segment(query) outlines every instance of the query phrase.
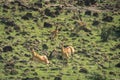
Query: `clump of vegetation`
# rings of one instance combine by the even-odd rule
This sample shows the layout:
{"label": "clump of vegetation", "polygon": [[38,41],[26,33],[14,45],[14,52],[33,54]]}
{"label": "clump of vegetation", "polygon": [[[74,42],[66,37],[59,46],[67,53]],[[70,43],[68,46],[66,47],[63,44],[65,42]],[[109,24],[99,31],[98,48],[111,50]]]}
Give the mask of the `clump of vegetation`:
{"label": "clump of vegetation", "polygon": [[88,75],[88,80],[106,80],[106,79],[105,75],[102,75],[98,73],[92,73],[89,77]]}
{"label": "clump of vegetation", "polygon": [[111,27],[105,27],[101,29],[101,36],[100,34],[102,41],[108,41],[110,39],[119,38],[120,36],[120,27],[113,26]]}

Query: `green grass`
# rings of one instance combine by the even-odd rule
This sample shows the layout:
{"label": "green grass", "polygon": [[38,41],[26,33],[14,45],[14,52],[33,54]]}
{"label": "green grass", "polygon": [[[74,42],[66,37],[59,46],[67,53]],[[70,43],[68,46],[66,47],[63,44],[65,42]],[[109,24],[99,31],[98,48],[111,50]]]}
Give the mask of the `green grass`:
{"label": "green grass", "polygon": [[[53,80],[57,76],[62,78],[62,80],[100,80],[101,77],[101,80],[117,80],[120,78],[119,75],[120,75],[119,68],[115,67],[116,64],[119,63],[119,58],[116,57],[119,56],[120,50],[118,49],[114,50],[110,50],[116,45],[119,44],[119,38],[114,39],[112,38],[106,42],[102,42],[100,36],[101,32],[101,28],[107,27],[111,27],[112,25],[119,26],[120,25],[119,20],[120,19],[119,15],[114,15],[114,21],[112,22],[106,22],[106,24],[101,20],[103,16],[102,17],[102,13],[99,13],[99,17],[95,18],[101,22],[99,26],[93,26],[92,23],[95,17],[91,16],[88,16],[84,15],[84,12],[80,13],[82,14],[83,21],[86,23],[86,27],[90,29],[91,33],[81,30],[77,33],[79,37],[74,36],[70,37],[71,32],[71,28],[75,27],[74,23],[75,19],[72,19],[73,13],[73,12],[69,13],[65,15],[66,10],[64,10],[61,14],[56,17],[53,18],[48,16],[48,19],[42,20],[44,21],[41,20],[43,16],[37,11],[32,11],[28,10],[20,12],[19,10],[20,6],[16,5],[15,6],[17,10],[14,12],[10,9],[6,10],[9,12],[3,12],[3,7],[0,7],[0,17],[4,17],[9,18],[15,22],[20,28],[20,30],[18,31],[14,30],[13,26],[5,25],[4,23],[0,22],[0,56],[4,57],[3,61],[4,62],[0,61],[0,80],[15,80],[19,79],[22,80],[22,78],[31,77],[29,78],[36,77],[42,78],[45,80]],[[31,61],[30,58],[32,57],[31,52],[27,49],[31,47],[36,48],[36,52],[42,54],[43,49],[42,45],[45,44],[49,47],[46,51],[50,54],[51,51],[56,48],[58,52],[59,50],[60,52],[59,45],[64,38],[65,45],[72,45],[74,46],[76,51],[75,54],[71,60],[71,57],[68,61],[68,64],[64,64],[65,61],[54,58],[50,60],[51,64],[50,65],[46,65],[38,62]],[[62,23],[63,25],[59,24],[58,26],[62,28],[55,40],[49,40],[50,31],[54,30],[56,26],[54,24],[52,28],[44,28],[43,26],[44,22],[57,23]],[[12,56],[15,56],[19,58],[15,63],[14,69],[18,72],[18,74],[12,75],[10,73],[6,73],[4,67],[9,60],[14,60]],[[25,20],[21,19],[21,17],[25,15],[28,12],[32,13],[33,17],[35,17],[39,20],[35,23],[33,19]],[[13,47],[13,51],[11,52],[4,52],[2,51],[3,47],[8,45]],[[6,34],[7,29],[4,27],[10,27],[8,28],[12,31],[8,33],[10,34]],[[88,73],[80,72],[80,69],[84,69],[88,71],[86,72]],[[22,60],[28,61],[25,63],[19,62]],[[37,1],[37,0],[34,1],[32,0],[29,2],[33,3]],[[13,39],[6,39],[9,37],[13,37]],[[109,15],[112,15],[112,13],[108,12]],[[10,5],[8,6],[14,7],[14,5]],[[41,8],[44,10],[45,8],[46,7]],[[110,74],[111,71],[114,74]],[[36,40],[40,42],[37,43]],[[54,8],[51,9],[54,10]],[[27,55],[29,56],[24,56]]]}

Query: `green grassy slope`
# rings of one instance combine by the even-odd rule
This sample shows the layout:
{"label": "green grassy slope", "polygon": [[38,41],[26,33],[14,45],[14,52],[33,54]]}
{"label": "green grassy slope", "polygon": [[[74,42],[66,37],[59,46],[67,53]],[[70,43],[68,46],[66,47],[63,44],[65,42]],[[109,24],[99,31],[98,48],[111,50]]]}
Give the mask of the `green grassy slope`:
{"label": "green grassy slope", "polygon": [[[26,8],[18,5],[18,3],[12,4],[10,3],[6,6],[9,8],[3,7],[5,3],[1,2],[0,9],[0,80],[30,80],[28,79],[37,80],[119,80],[120,78],[120,68],[115,66],[118,64],[120,65],[120,52],[119,47],[120,43],[120,38],[119,34],[116,35],[117,32],[112,32],[109,36],[108,41],[102,41],[101,36],[102,29],[108,28],[113,26],[113,24],[119,33],[120,31],[120,25],[119,18],[120,20],[119,12],[117,15],[113,15],[112,11],[108,11],[98,12],[99,16],[100,17],[88,16],[90,15],[85,15],[85,10],[81,10],[81,15],[84,23],[86,24],[85,29],[87,29],[91,31],[86,31],[83,29],[76,32],[78,30],[72,30],[75,29],[80,29],[81,25],[75,26],[74,22],[78,20],[77,19],[73,19],[74,13],[74,11],[64,10],[61,11],[60,14],[54,17],[46,16],[48,15],[43,15],[42,13],[46,8],[44,2],[42,3],[43,7],[38,10],[26,9]],[[66,64],[64,60],[55,58],[50,59],[51,64],[50,65],[46,65],[41,63],[30,60],[32,56],[31,52],[30,52],[29,48],[35,48],[36,52],[40,53],[42,55],[44,54],[44,50],[48,52],[48,56],[50,54],[52,50],[56,49],[61,56],[61,50],[59,44],[62,42],[66,43],[64,45],[73,45],[76,51],[72,59],[70,58]],[[60,30],[57,37],[53,40],[49,39],[50,32],[54,30],[56,26],[54,23],[58,23]],[[103,17],[103,14],[108,14],[108,15],[113,17],[114,18],[112,22],[106,22],[102,21]],[[33,17],[29,16],[27,20],[26,20],[22,18],[27,13],[31,13]],[[45,22],[52,24],[52,27],[47,28],[43,27]],[[94,20],[95,19],[100,22],[99,25],[93,26],[92,24]],[[11,50],[4,51],[5,46],[9,46],[13,49]],[[37,0],[34,1],[32,0],[29,2],[30,6],[36,2]],[[50,7],[49,9],[54,12],[55,8],[56,7]],[[76,14],[77,18],[79,16],[77,11],[76,10]],[[42,46],[45,45],[46,47]]]}

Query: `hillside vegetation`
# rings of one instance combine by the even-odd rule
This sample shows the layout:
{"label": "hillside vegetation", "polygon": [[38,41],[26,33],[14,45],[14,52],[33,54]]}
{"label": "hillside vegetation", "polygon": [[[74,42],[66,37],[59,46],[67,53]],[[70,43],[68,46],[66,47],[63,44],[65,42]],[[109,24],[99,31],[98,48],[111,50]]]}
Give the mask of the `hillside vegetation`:
{"label": "hillside vegetation", "polygon": [[[120,4],[119,6],[120,0],[0,0],[0,80],[119,80],[120,78]],[[62,57],[61,47],[60,43],[63,43],[65,48],[67,46],[72,46],[75,48],[75,52],[73,56],[72,56],[67,60]],[[47,56],[50,62],[51,63],[47,65],[43,63],[32,60],[32,55],[31,48],[35,50],[38,54]],[[58,32],[54,32],[57,28]]]}

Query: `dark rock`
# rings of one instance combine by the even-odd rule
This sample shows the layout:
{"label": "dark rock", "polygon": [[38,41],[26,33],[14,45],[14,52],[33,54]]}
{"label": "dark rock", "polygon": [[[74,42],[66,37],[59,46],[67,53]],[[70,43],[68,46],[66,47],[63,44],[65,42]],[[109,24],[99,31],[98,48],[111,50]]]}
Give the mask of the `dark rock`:
{"label": "dark rock", "polygon": [[4,59],[0,54],[0,61]]}
{"label": "dark rock", "polygon": [[1,22],[7,25],[8,26],[16,26],[15,22],[12,20],[11,19],[2,17],[1,19],[0,17]]}
{"label": "dark rock", "polygon": [[58,67],[57,67],[55,68],[51,68],[52,71],[57,70],[55,71],[60,70],[62,69]]}
{"label": "dark rock", "polygon": [[108,73],[111,75],[117,76],[116,75],[116,73],[111,71],[111,72]]}
{"label": "dark rock", "polygon": [[54,80],[62,80],[62,78],[60,77],[55,77]]}
{"label": "dark rock", "polygon": [[90,0],[84,0],[84,4],[87,6],[88,6],[92,5],[90,4]]}
{"label": "dark rock", "polygon": [[9,5],[5,4],[4,3],[3,8],[10,9]]}
{"label": "dark rock", "polygon": [[[40,10],[36,7],[32,6],[28,8],[30,9],[29,10],[35,11],[39,11]],[[32,18],[32,17],[31,16],[31,18]]]}
{"label": "dark rock", "polygon": [[93,16],[98,17],[99,17],[99,15],[96,11],[95,13],[94,11]]}
{"label": "dark rock", "polygon": [[20,63],[27,64],[27,61],[26,60],[23,60],[19,61]]}
{"label": "dark rock", "polygon": [[8,35],[7,39],[11,40],[15,38],[11,36],[9,36]]}
{"label": "dark rock", "polygon": [[116,64],[115,67],[116,67],[120,68],[120,62]]}
{"label": "dark rock", "polygon": [[120,44],[116,44],[118,45],[115,45],[115,49],[116,48],[120,49]]}
{"label": "dark rock", "polygon": [[120,1],[118,0],[117,1],[115,7],[119,9],[120,9]]}
{"label": "dark rock", "polygon": [[91,5],[94,5],[97,1],[98,0],[90,0]]}
{"label": "dark rock", "polygon": [[56,6],[55,10],[55,14],[56,16],[60,14],[61,12],[62,14],[61,10],[62,12],[62,7],[60,6]]}
{"label": "dark rock", "polygon": [[112,22],[114,18],[111,16],[104,16],[102,20],[108,22]]}
{"label": "dark rock", "polygon": [[39,74],[36,72],[34,72],[33,75],[36,76]]}
{"label": "dark rock", "polygon": [[77,66],[73,66],[72,68],[73,70],[77,70],[78,69]]}
{"label": "dark rock", "polygon": [[43,44],[42,47],[43,51],[45,49],[49,49],[48,48],[47,44]]}
{"label": "dark rock", "polygon": [[94,0],[84,0],[84,4],[87,6],[93,5],[98,1]]}
{"label": "dark rock", "polygon": [[54,0],[50,0],[51,3],[56,3],[58,1]]}
{"label": "dark rock", "polygon": [[51,51],[48,57],[49,59],[56,58],[58,59],[58,55],[59,57],[58,53],[59,54],[57,50],[56,51],[55,49]]}
{"label": "dark rock", "polygon": [[16,78],[12,76],[11,77],[10,75],[9,80],[14,80]]}
{"label": "dark rock", "polygon": [[85,27],[81,27],[81,30],[84,30],[86,32],[91,32],[91,30],[89,28]]}
{"label": "dark rock", "polygon": [[77,3],[76,4],[80,6],[83,6],[84,2],[83,0],[77,0]]}
{"label": "dark rock", "polygon": [[91,16],[91,11],[90,10],[86,10],[85,13],[85,15],[87,15]]}
{"label": "dark rock", "polygon": [[43,6],[41,2],[37,2],[35,3],[34,4],[34,5],[40,7],[38,8],[42,8],[42,6]]}
{"label": "dark rock", "polygon": [[5,64],[4,68],[7,69],[13,69],[15,65],[14,61],[9,61]]}
{"label": "dark rock", "polygon": [[32,55],[28,54],[25,54],[25,57],[30,57]]}
{"label": "dark rock", "polygon": [[48,23],[49,22],[44,22],[44,27],[47,28],[52,28],[52,24]]}
{"label": "dark rock", "polygon": [[22,79],[23,80],[43,80],[38,77],[35,77],[31,78],[27,77]]}
{"label": "dark rock", "polygon": [[78,37],[80,36],[76,33],[72,33],[71,32],[70,37]]}
{"label": "dark rock", "polygon": [[3,47],[3,52],[13,51],[13,50],[12,46],[7,46]]}
{"label": "dark rock", "polygon": [[85,68],[81,68],[79,71],[79,72],[84,73],[88,73],[88,70]]}
{"label": "dark rock", "polygon": [[45,8],[45,14],[46,16],[55,17],[56,15],[54,14],[56,13],[47,8],[46,10]]}
{"label": "dark rock", "polygon": [[29,18],[33,18],[33,17],[32,13],[26,13],[22,18],[22,19],[27,20],[31,19]]}
{"label": "dark rock", "polygon": [[14,61],[15,60],[19,60],[19,59],[17,56],[13,56]]}
{"label": "dark rock", "polygon": [[12,69],[10,73],[12,75],[17,75],[18,73],[19,72],[14,69]]}
{"label": "dark rock", "polygon": [[92,24],[94,26],[100,25],[99,24],[100,22],[96,20],[94,20]]}
{"label": "dark rock", "polygon": [[20,27],[19,26],[15,24],[14,26],[14,30],[19,31],[20,31]]}

